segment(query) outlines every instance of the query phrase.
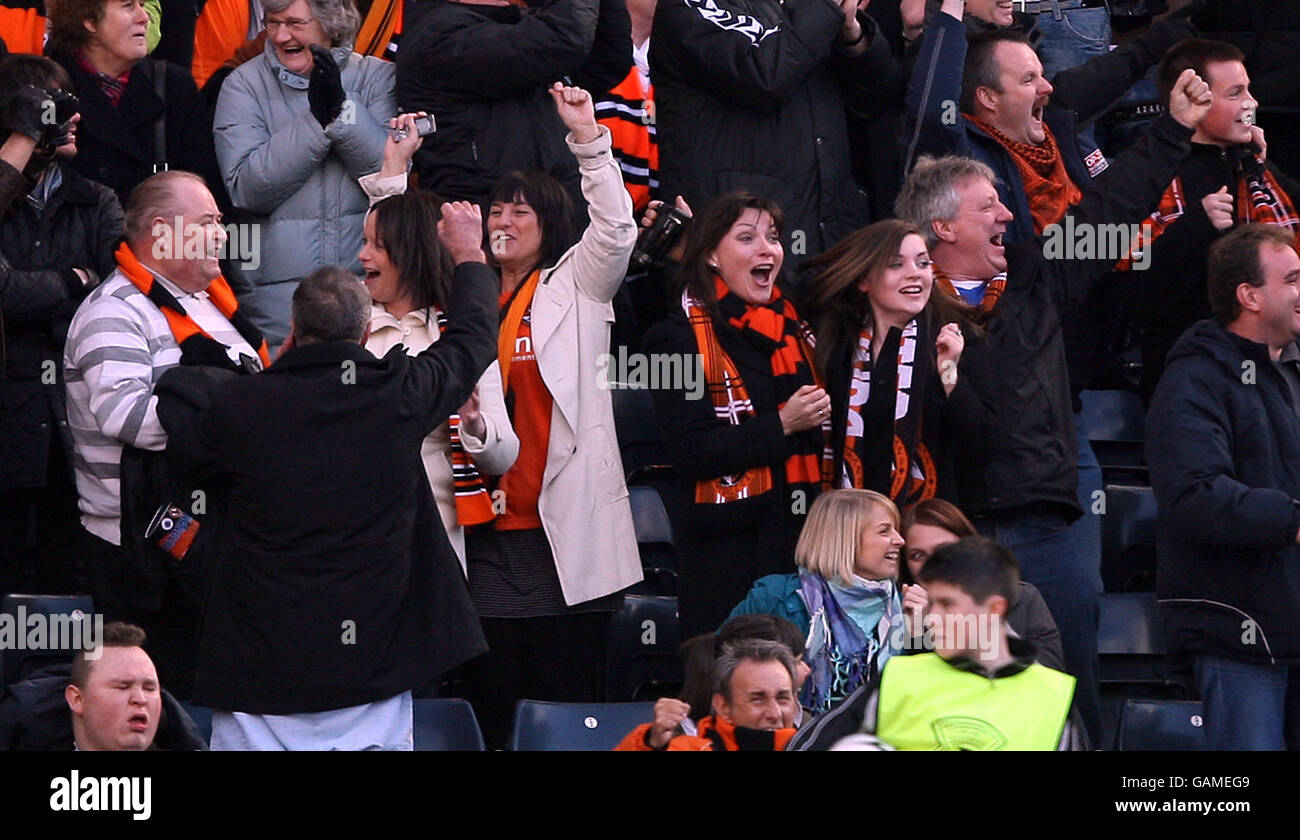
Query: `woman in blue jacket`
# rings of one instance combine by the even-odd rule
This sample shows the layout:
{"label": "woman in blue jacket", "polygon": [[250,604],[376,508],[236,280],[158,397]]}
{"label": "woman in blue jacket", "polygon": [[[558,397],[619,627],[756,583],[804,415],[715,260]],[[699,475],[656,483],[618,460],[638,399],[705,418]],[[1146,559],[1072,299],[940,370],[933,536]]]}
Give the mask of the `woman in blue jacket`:
{"label": "woman in blue jacket", "polygon": [[899,531],[900,515],[890,498],[874,491],[855,489],[824,491],[812,505],[795,549],[797,573],[763,576],[731,614],[763,613],[789,619],[805,633],[804,660],[813,671],[801,690],[801,704],[817,713],[825,711],[881,670],[888,658],[902,650],[904,639],[903,603],[896,582],[902,560],[903,539]]}

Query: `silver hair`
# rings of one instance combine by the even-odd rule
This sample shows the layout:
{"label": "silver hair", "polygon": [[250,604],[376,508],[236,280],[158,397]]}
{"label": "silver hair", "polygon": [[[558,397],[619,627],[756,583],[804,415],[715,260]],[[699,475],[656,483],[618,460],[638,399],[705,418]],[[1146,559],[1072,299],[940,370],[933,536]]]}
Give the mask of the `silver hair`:
{"label": "silver hair", "polygon": [[922,232],[928,247],[932,248],[939,241],[932,222],[952,219],[959,213],[961,200],[956,188],[960,182],[972,178],[984,178],[996,186],[999,180],[988,165],[972,158],[960,156],[946,156],[938,158],[921,156],[909,174],[896,200],[894,208],[896,216],[917,226]]}
{"label": "silver hair", "polygon": [[[321,26],[332,46],[351,48],[361,25],[361,17],[352,0],[307,0],[313,17]],[[288,8],[296,0],[263,0],[264,14],[278,14]]]}
{"label": "silver hair", "polygon": [[136,185],[130,193],[124,213],[124,232],[127,240],[133,244],[143,242],[155,235],[152,225],[154,218],[163,218],[170,225],[174,217],[182,215],[175,187],[178,182],[186,180],[195,181],[207,189],[206,181],[197,174],[181,170],[168,170],[150,176]]}
{"label": "silver hair", "polygon": [[758,639],[746,639],[723,646],[721,653],[714,662],[713,675],[714,694],[720,694],[731,704],[731,685],[734,674],[739,665],[744,661],[767,662],[776,661],[783,665],[790,675],[792,689],[796,681],[794,656],[788,647],[780,642]]}

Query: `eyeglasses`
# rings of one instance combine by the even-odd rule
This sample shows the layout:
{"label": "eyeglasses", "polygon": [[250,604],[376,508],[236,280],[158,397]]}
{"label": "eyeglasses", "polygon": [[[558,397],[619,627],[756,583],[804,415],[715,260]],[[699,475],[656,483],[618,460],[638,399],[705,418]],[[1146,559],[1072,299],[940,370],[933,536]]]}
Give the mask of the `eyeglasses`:
{"label": "eyeglasses", "polygon": [[263,18],[263,25],[268,34],[273,34],[282,26],[287,27],[290,31],[297,32],[302,31],[311,23],[316,19],[287,19],[282,21]]}

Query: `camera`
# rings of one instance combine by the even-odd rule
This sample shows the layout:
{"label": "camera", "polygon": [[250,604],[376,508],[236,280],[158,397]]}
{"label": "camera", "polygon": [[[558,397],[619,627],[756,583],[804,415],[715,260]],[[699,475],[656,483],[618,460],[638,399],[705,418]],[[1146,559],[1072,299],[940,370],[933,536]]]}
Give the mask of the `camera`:
{"label": "camera", "polygon": [[665,202],[660,205],[656,218],[650,226],[642,230],[630,259],[632,267],[642,269],[660,266],[691,218],[676,207]]}
{"label": "camera", "polygon": [[[436,130],[436,123],[435,118],[431,115],[415,117],[415,125],[418,136],[423,137],[435,132]],[[408,132],[405,128],[395,128],[391,130],[392,139],[396,142],[400,142],[406,139]]]}

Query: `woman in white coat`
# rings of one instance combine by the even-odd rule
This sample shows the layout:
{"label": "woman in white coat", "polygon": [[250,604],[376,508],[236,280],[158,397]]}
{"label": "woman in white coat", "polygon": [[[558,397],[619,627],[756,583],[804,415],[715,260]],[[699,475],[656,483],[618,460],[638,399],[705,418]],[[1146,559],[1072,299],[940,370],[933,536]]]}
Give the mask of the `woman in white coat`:
{"label": "woman in white coat", "polygon": [[572,248],[570,199],[561,184],[541,173],[510,173],[495,188],[488,217],[490,251],[501,270],[501,325],[499,360],[506,399],[520,443],[519,457],[497,486],[505,511],[488,527],[470,532],[467,542],[470,589],[491,649],[471,670],[469,692],[490,747],[503,745],[517,699],[580,701],[599,699],[606,624],[621,604],[621,590],[642,578],[604,368],[614,314],[611,302],[622,281],[637,234],[632,208],[611,150],[610,130],[597,124],[588,92],[558,84],[551,91],[560,117],[570,132],[565,140],[578,162],[591,222]]}
{"label": "woman in white coat", "polygon": [[[435,233],[441,216],[438,200],[430,193],[414,192],[390,197],[376,203],[365,219],[359,258],[373,305],[366,348],[379,358],[400,343],[410,355],[418,354],[438,340],[447,319],[446,307],[454,265]],[[514,463],[520,444],[510,424],[503,398],[499,366],[494,361],[480,378],[473,395],[458,412],[428,435],[422,447],[422,459],[449,539],[463,566],[466,562],[464,527],[491,522],[495,513],[486,478],[504,473]]]}

